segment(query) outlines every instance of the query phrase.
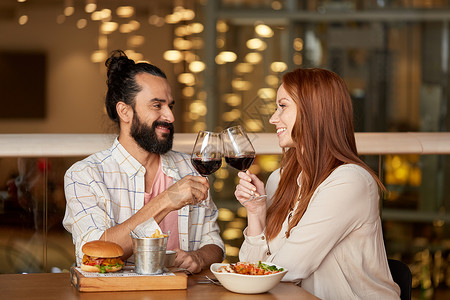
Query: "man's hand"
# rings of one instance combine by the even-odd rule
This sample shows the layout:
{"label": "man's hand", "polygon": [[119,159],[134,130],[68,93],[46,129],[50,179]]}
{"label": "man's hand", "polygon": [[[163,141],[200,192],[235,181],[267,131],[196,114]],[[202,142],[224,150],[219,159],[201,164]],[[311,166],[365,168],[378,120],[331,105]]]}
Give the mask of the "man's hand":
{"label": "man's hand", "polygon": [[174,184],[165,191],[175,210],[190,204],[196,204],[204,200],[208,197],[209,182],[205,177],[188,175],[183,178]]}
{"label": "man's hand", "polygon": [[186,269],[192,273],[198,273],[204,269],[209,267],[212,263],[222,262],[223,257],[223,253],[222,249],[218,246],[213,244],[208,244],[197,250],[188,252],[184,251],[180,249],[175,249],[176,253],[176,256],[174,264],[175,267]]}
{"label": "man's hand", "polygon": [[176,249],[176,256],[174,264],[175,267],[186,269],[192,273],[198,273],[202,270],[202,266],[204,263],[196,251],[188,252],[184,251],[180,249]]}

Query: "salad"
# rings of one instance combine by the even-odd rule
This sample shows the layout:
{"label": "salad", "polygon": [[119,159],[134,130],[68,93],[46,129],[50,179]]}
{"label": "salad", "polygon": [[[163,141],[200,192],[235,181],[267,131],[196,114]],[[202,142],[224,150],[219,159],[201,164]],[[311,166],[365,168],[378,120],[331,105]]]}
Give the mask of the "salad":
{"label": "salad", "polygon": [[281,268],[277,268],[276,266],[263,263],[260,260],[258,264],[245,262],[239,262],[220,267],[217,272],[230,273],[234,273],[246,275],[267,275],[281,272],[285,269]]}

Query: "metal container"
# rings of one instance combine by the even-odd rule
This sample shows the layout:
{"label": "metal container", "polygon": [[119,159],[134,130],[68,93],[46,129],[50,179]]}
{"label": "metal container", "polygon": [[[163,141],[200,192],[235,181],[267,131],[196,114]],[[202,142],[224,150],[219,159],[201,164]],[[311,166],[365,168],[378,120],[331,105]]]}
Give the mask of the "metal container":
{"label": "metal container", "polygon": [[168,238],[169,237],[159,238],[136,238],[131,235],[133,246],[133,250],[135,262],[135,272],[139,274],[160,274],[164,272],[164,263]]}
{"label": "metal container", "polygon": [[164,264],[166,268],[170,268],[174,266],[176,256],[176,252],[172,250],[167,250],[165,256],[165,260]]}

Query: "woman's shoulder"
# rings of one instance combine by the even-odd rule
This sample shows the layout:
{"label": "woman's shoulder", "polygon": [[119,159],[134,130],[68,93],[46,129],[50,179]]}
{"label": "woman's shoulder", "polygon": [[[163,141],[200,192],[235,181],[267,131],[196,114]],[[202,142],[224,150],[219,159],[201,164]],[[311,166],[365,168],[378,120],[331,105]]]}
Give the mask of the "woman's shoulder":
{"label": "woman's shoulder", "polygon": [[337,182],[335,181],[344,182],[358,184],[365,184],[371,186],[376,184],[375,180],[370,172],[363,167],[359,165],[355,164],[345,164],[336,168],[325,181],[332,182]]}
{"label": "woman's shoulder", "polygon": [[377,182],[369,171],[360,165],[352,164],[346,164],[336,168],[324,182],[319,187],[318,192],[326,191],[325,195],[332,195],[334,196],[329,198],[333,201],[339,198],[339,205],[347,208],[359,214],[359,218],[371,221],[375,221],[378,216],[379,194],[379,188]]}

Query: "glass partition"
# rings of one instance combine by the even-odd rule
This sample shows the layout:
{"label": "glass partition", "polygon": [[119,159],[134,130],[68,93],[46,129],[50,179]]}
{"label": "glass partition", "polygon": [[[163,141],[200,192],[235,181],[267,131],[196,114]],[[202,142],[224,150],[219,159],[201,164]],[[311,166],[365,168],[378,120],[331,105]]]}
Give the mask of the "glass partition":
{"label": "glass partition", "polygon": [[19,158],[0,158],[0,216],[0,273],[21,273],[58,272],[69,269],[75,261],[74,248],[71,236],[62,226],[65,208],[65,202],[63,176],[66,170],[78,158]]}

